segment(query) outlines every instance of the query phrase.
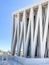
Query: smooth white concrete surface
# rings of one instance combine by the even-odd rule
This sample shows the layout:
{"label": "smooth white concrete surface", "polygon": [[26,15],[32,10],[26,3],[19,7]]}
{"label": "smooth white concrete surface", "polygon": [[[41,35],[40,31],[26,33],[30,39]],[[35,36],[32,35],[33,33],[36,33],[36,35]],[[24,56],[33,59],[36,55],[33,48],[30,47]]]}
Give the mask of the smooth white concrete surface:
{"label": "smooth white concrete surface", "polygon": [[28,58],[20,57],[16,56],[15,59],[15,60],[23,65],[49,65],[49,58]]}
{"label": "smooth white concrete surface", "polygon": [[0,56],[0,65],[49,65],[49,58],[27,58],[15,56],[8,56],[7,64],[3,64],[2,60],[2,56]]}

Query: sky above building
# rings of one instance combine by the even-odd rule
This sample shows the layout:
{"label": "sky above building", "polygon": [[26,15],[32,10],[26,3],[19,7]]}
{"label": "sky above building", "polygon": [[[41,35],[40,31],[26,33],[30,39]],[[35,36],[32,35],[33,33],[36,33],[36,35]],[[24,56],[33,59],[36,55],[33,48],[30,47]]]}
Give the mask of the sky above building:
{"label": "sky above building", "polygon": [[12,13],[17,10],[32,4],[39,1],[40,0],[0,0],[0,49],[4,51],[11,50],[11,45],[12,31]]}

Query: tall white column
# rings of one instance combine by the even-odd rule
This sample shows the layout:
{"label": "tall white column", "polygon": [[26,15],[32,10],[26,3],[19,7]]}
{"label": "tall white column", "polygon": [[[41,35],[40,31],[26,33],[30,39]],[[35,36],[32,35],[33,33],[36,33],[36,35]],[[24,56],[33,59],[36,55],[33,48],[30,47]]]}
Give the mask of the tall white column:
{"label": "tall white column", "polygon": [[48,58],[49,56],[49,28],[48,31],[48,43],[47,41],[48,45],[47,43],[48,51]]}
{"label": "tall white column", "polygon": [[13,42],[14,35],[15,29],[15,16],[13,14],[12,19],[12,44]]}
{"label": "tall white column", "polygon": [[[35,28],[35,32],[34,30],[34,26],[33,28],[34,24],[34,20],[31,21],[31,57],[35,58],[33,57],[35,57],[35,53],[36,49],[37,41],[38,29],[40,17],[40,8],[39,6],[37,13],[36,19],[35,22],[36,20]],[[32,14],[33,16],[32,17],[34,17],[33,11],[32,9]],[[33,35],[34,32],[34,37]],[[32,18],[32,19],[33,19],[34,18]],[[33,22],[32,23],[32,21],[33,21]]]}
{"label": "tall white column", "polygon": [[[30,18],[31,14],[31,10],[30,13],[28,24],[28,28],[27,28],[25,27],[24,29],[24,33],[25,31],[26,35],[24,34],[25,37],[24,42],[24,57],[28,56],[27,55],[27,51],[29,42],[30,31],[31,27],[31,22]],[[25,30],[25,29],[26,28],[27,31],[27,34]],[[25,25],[25,24],[24,22],[24,27]],[[26,22],[27,22],[27,21],[26,20]]]}
{"label": "tall white column", "polygon": [[21,48],[23,39],[22,40],[23,35],[24,25],[24,21],[23,23],[24,19],[23,21],[24,15],[22,18],[22,21],[20,21],[20,28],[19,32],[20,32],[17,43],[17,55],[20,55]]}
{"label": "tall white column", "polygon": [[20,33],[19,35],[20,29],[19,30],[20,25],[20,22],[19,17],[20,19],[19,14],[18,12],[17,17],[18,26],[17,31],[17,42],[19,38],[19,37]]}
{"label": "tall white column", "polygon": [[31,8],[31,18],[30,16],[31,24],[31,57],[34,57],[33,52],[33,39],[34,27],[34,15],[33,8]]}
{"label": "tall white column", "polygon": [[13,14],[12,19],[12,38],[11,49],[11,54],[12,54],[13,42],[14,37],[15,27],[15,16]]}
{"label": "tall white column", "polygon": [[[42,24],[42,6],[40,5],[39,4],[40,8],[40,49],[38,50],[41,50],[42,38],[43,31]],[[39,53],[41,58],[41,51]]]}
{"label": "tall white column", "polygon": [[[25,9],[23,15],[24,13],[23,17],[24,27],[24,39],[23,50],[25,51],[25,47],[26,35],[26,23],[27,25],[26,18],[26,12]],[[24,58],[25,57],[25,53],[24,51],[23,54]]]}
{"label": "tall white column", "polygon": [[[19,31],[20,33],[19,28],[19,13],[17,13],[17,20],[15,21],[16,23],[15,22],[16,26],[15,25],[16,29],[15,27],[15,32],[14,43],[13,41],[14,45],[12,46],[14,46],[13,51],[14,54],[15,52],[16,47],[17,43],[18,39],[19,41]],[[16,51],[17,51],[18,50],[16,50]]]}
{"label": "tall white column", "polygon": [[[46,20],[45,25],[43,38],[41,36],[42,36],[41,34],[43,31],[39,34],[41,35],[40,37],[41,37],[41,41],[40,45],[41,49],[40,47],[41,51],[40,49],[41,55],[41,57],[44,58],[45,50],[47,37],[48,31],[48,24],[49,12],[49,4],[48,2],[48,7],[46,16]],[[42,30],[42,29],[41,28],[41,30]]]}
{"label": "tall white column", "polygon": [[23,28],[23,22],[21,22],[21,29],[19,39],[17,42],[17,54],[19,57],[20,54],[22,42],[22,38]]}
{"label": "tall white column", "polygon": [[18,40],[19,34],[19,12],[17,15],[17,21],[16,19],[16,15],[15,18],[15,29],[13,42],[12,47],[12,55],[14,55],[15,54],[16,44]]}

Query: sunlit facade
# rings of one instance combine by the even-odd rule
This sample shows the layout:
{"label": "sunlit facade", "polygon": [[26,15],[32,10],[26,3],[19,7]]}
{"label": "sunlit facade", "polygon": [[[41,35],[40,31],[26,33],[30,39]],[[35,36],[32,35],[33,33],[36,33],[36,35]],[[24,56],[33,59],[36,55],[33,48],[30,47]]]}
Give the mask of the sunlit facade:
{"label": "sunlit facade", "polygon": [[49,1],[48,0],[44,0],[42,1],[41,1],[37,3],[27,7],[19,10],[13,13],[12,16],[12,26],[13,24],[12,29],[12,41],[11,52],[13,56],[15,52],[15,50],[17,47],[17,55],[20,56],[21,48],[23,53],[23,57],[37,58],[35,57],[40,58],[42,58],[49,57]]}

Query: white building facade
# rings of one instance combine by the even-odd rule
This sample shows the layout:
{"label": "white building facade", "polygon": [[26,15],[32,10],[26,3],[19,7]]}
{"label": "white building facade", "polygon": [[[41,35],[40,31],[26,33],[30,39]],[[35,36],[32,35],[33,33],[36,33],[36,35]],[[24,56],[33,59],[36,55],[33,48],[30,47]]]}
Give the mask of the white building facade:
{"label": "white building facade", "polygon": [[49,0],[44,0],[46,1],[41,1],[28,7],[22,9],[17,11],[12,14],[12,39],[11,54],[14,55],[15,54],[15,50],[17,47],[17,55],[20,56],[21,49],[22,49],[23,55],[23,57],[27,57],[36,58],[34,57],[42,58],[49,57]]}

